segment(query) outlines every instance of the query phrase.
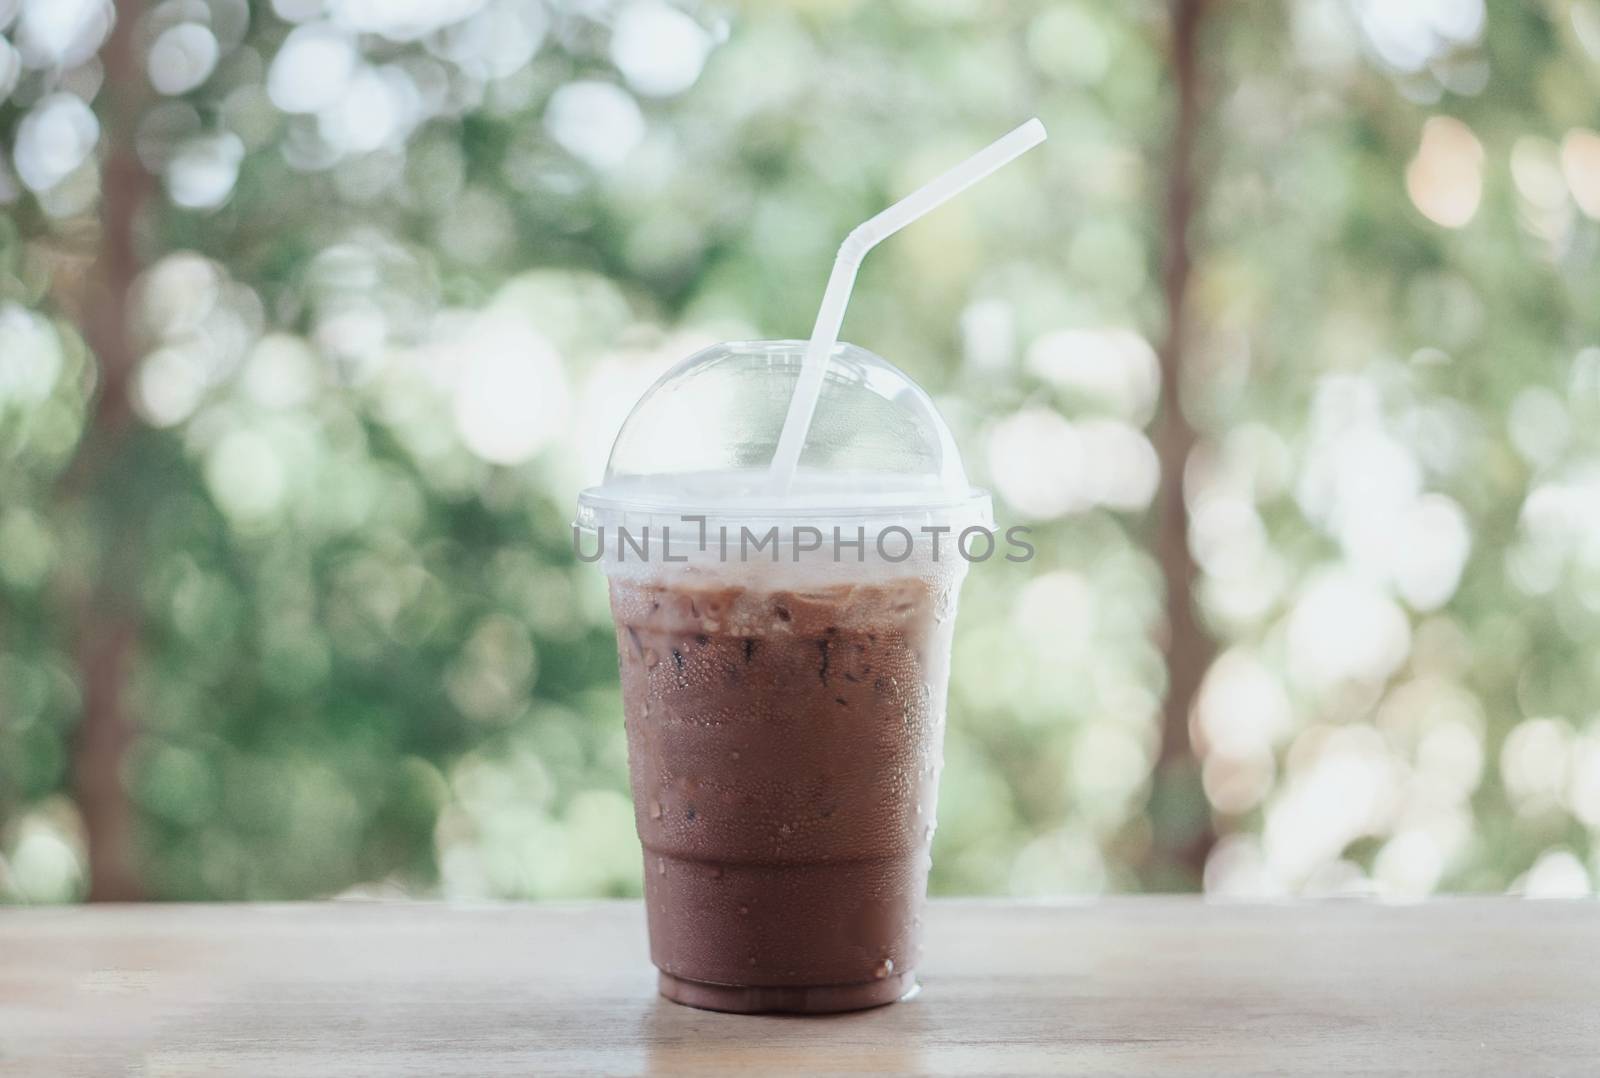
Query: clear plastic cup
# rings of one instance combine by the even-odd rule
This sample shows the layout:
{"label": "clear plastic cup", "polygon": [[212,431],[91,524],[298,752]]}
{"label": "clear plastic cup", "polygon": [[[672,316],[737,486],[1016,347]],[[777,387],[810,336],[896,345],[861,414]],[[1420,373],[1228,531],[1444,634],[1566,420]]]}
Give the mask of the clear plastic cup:
{"label": "clear plastic cup", "polygon": [[606,569],[616,627],[636,820],[643,849],[651,951],[664,996],[685,1004],[734,1012],[850,1011],[899,1000],[914,992],[942,754],[952,622],[967,563],[957,542],[966,529],[990,530],[989,496],[969,486],[949,430],[924,392],[884,359],[848,344],[835,346],[791,490],[775,494],[767,470],[801,367],[806,341],[721,344],[680,363],[641,398],[616,439],[604,483],[579,496],[579,553]]}

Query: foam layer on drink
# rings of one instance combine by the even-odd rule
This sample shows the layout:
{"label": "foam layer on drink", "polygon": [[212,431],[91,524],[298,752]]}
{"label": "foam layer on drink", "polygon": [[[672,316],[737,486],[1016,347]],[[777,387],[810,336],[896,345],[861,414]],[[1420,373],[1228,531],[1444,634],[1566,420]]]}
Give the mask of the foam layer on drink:
{"label": "foam layer on drink", "polygon": [[930,862],[942,744],[956,571],[869,579],[792,588],[718,569],[649,580],[611,579],[638,829],[644,849],[653,960],[666,975],[698,984],[804,990],[821,986],[857,986],[893,1000],[908,987],[920,953],[920,911]]}

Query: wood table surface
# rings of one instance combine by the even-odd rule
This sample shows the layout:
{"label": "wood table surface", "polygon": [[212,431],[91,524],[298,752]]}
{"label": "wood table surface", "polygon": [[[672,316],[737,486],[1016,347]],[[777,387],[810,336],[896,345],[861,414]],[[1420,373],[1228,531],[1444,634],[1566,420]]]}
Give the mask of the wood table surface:
{"label": "wood table surface", "polygon": [[1209,904],[1195,898],[1118,898],[1080,904],[935,901],[926,919],[930,936],[919,998],[873,1011],[833,1017],[741,1017],[691,1010],[657,998],[638,903],[485,906],[343,903],[248,906],[125,906],[0,910],[0,1075],[690,1074],[721,1075],[864,1073],[1177,1075],[1381,1074],[1600,1075],[1600,905],[1462,898],[1403,907],[1340,901],[1275,905]]}

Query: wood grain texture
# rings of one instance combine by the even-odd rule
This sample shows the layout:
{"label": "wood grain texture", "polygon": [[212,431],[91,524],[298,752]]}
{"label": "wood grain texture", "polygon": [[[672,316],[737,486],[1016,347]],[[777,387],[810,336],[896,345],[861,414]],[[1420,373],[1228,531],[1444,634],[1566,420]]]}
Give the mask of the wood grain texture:
{"label": "wood grain texture", "polygon": [[480,907],[343,903],[270,906],[119,906],[0,911],[0,1075],[688,1074],[723,1075],[863,1073],[1176,1075],[1385,1074],[1584,1075],[1600,1073],[1600,905],[1456,899],[1405,907],[1342,903],[1254,906],[1144,897],[1069,906],[940,901],[928,911],[929,949],[920,999],[868,1012],[824,1018],[749,1018],[694,1011],[657,999],[646,956],[642,913],[637,903]]}

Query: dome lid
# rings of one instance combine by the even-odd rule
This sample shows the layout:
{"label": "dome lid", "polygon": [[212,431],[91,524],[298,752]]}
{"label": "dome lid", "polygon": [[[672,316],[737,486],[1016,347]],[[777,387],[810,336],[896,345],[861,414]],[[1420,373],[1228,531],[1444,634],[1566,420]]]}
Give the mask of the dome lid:
{"label": "dome lid", "polygon": [[617,434],[602,485],[581,492],[577,525],[590,529],[605,525],[636,528],[655,523],[677,524],[684,516],[706,516],[710,526],[798,525],[864,527],[870,532],[897,525],[914,530],[924,525],[960,527],[990,522],[989,495],[969,485],[952,434],[927,394],[898,368],[871,352],[846,343],[836,344],[791,490],[785,494],[769,487],[768,470],[801,369],[806,341],[720,343],[687,358],[658,380],[639,400]]}

